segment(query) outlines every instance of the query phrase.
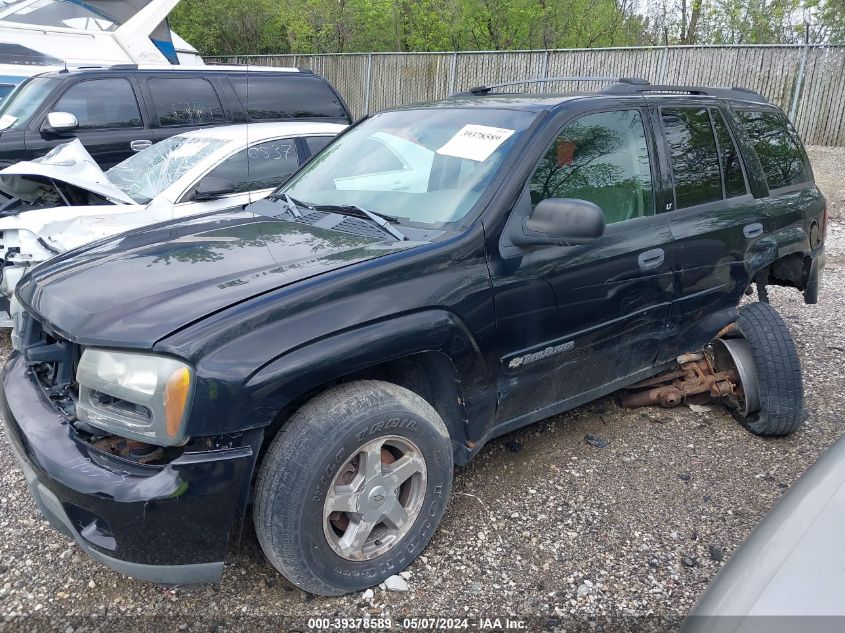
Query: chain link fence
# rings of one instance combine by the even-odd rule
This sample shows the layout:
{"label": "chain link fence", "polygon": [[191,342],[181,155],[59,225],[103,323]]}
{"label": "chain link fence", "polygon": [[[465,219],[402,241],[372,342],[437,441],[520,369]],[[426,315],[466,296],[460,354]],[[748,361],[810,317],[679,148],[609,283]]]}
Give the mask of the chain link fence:
{"label": "chain link fence", "polygon": [[[284,67],[306,67],[328,78],[341,92],[356,117],[397,105],[443,98],[455,92],[473,87],[523,79],[562,76],[595,76],[640,77],[654,83],[679,85],[742,86],[759,92],[788,112],[807,145],[845,146],[845,45],[750,45],[746,46],[694,46],[516,51],[498,51],[423,53],[370,53],[303,55],[294,54],[208,57],[205,62]],[[596,83],[550,82],[523,87],[527,91],[551,91],[596,90]]]}

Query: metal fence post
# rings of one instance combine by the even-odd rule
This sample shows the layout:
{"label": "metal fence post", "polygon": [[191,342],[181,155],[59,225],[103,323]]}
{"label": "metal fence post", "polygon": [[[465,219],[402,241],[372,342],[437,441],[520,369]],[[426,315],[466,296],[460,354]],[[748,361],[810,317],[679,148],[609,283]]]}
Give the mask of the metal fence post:
{"label": "metal fence post", "polygon": [[[548,78],[549,74],[549,69],[551,50],[546,50],[545,52],[542,71],[542,78]],[[542,82],[540,85],[540,92],[545,92],[546,88],[546,82]]]}
{"label": "metal fence post", "polygon": [[658,67],[658,75],[657,80],[658,84],[666,84],[666,77],[668,61],[669,46],[662,47],[661,55]]}
{"label": "metal fence post", "polygon": [[792,102],[789,114],[790,119],[794,124],[799,102],[805,71],[806,62],[808,54],[809,45],[806,42],[805,45],[802,49],[798,73],[795,84]]}
{"label": "metal fence post", "polygon": [[367,57],[366,77],[365,81],[364,100],[364,116],[368,116],[370,109],[371,74],[372,70],[372,53],[369,53]]}

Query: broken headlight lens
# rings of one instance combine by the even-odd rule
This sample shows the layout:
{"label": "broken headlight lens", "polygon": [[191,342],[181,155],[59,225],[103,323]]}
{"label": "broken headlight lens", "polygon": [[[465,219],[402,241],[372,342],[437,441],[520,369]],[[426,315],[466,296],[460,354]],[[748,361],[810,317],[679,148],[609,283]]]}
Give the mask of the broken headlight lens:
{"label": "broken headlight lens", "polygon": [[185,427],[194,380],[193,370],[185,363],[174,358],[133,352],[122,352],[88,348],[83,353],[77,369],[77,379],[79,386],[79,398],[77,404],[77,416],[80,421],[112,434],[161,446],[179,445],[185,441]]}

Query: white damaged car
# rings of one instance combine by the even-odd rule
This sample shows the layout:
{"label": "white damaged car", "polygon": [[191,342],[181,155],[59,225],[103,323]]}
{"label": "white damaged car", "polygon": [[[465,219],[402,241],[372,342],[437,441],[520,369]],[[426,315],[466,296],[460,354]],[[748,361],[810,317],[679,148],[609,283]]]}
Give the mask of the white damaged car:
{"label": "white damaged car", "polygon": [[339,124],[303,122],[280,122],[218,127],[175,135],[144,150],[103,173],[78,140],[59,146],[43,157],[15,164],[0,171],[0,191],[12,198],[0,206],[0,327],[12,327],[10,301],[20,277],[30,267],[77,246],[142,226],[250,203],[267,196],[346,127]]}

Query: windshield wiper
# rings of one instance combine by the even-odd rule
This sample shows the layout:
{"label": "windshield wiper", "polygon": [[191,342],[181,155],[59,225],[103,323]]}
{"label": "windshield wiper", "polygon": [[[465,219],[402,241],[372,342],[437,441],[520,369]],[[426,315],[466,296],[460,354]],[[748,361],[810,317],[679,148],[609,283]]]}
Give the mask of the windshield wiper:
{"label": "windshield wiper", "polygon": [[313,209],[319,211],[334,212],[355,217],[369,219],[398,241],[406,241],[409,239],[399,230],[391,223],[398,223],[398,219],[395,217],[368,210],[357,205],[339,205],[325,204],[323,205],[307,205]]}
{"label": "windshield wiper", "polygon": [[286,193],[282,194],[282,199],[286,204],[288,210],[294,218],[298,219],[302,217],[301,213],[297,207],[297,203]]}
{"label": "windshield wiper", "polygon": [[286,193],[281,193],[279,194],[269,196],[265,199],[271,202],[282,202],[285,209],[294,219],[299,219],[303,216],[297,207],[310,208],[308,205],[292,198]]}

